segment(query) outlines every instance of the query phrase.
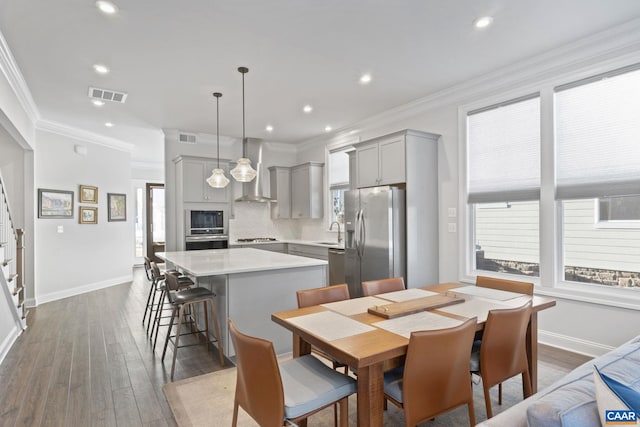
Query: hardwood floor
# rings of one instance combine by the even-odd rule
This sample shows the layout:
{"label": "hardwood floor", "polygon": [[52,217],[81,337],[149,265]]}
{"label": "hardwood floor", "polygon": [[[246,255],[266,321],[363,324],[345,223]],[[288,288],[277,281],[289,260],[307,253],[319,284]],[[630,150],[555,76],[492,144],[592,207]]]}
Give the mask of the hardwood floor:
{"label": "hardwood floor", "polygon": [[[169,380],[172,353],[169,349],[164,364],[160,361],[165,329],[161,330],[155,355],[141,322],[149,286],[142,268],[135,269],[133,282],[45,304],[31,310],[28,320],[29,328],[19,337],[0,367],[0,426],[176,426],[161,387]],[[203,345],[179,349],[175,380],[194,376],[221,369],[215,349],[207,351]],[[577,355],[542,345],[539,352],[540,360],[567,371],[590,359],[585,356]]]}
{"label": "hardwood floor", "polygon": [[[176,426],[162,391],[162,386],[169,381],[172,353],[168,349],[164,364],[160,361],[166,328],[161,329],[155,354],[141,322],[149,285],[142,268],[135,269],[133,282],[45,304],[31,310],[28,320],[29,328],[19,337],[0,367],[0,426]],[[175,380],[194,376],[221,369],[215,349],[206,350],[203,345],[183,348],[178,351]]]}

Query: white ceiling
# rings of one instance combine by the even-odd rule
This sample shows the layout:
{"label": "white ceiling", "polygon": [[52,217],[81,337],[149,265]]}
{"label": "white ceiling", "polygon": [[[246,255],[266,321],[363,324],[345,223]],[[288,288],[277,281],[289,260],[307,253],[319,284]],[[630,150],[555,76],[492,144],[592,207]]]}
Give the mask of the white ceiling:
{"label": "white ceiling", "polygon": [[[211,92],[220,91],[220,134],[241,137],[241,76],[236,67],[247,66],[246,85],[247,136],[293,144],[324,133],[326,124],[337,130],[365,118],[508,65],[639,17],[639,0],[171,0],[114,0],[121,10],[115,17],[100,14],[92,0],[1,0],[0,5],[0,28],[31,91],[42,118],[138,145],[132,156],[137,161],[160,161],[162,157],[162,129],[178,129],[189,132],[215,134],[215,102]],[[93,107],[86,94],[90,85],[128,92],[127,103]],[[483,31],[473,30],[472,21],[483,14],[494,16],[494,25]],[[100,62],[112,68],[107,76],[97,75],[91,67]],[[372,74],[373,81],[365,87],[357,82],[364,71]],[[305,102],[314,106],[312,115],[301,112]],[[268,123],[276,129],[270,134],[264,130]],[[105,128],[106,121],[114,122],[115,128]]]}

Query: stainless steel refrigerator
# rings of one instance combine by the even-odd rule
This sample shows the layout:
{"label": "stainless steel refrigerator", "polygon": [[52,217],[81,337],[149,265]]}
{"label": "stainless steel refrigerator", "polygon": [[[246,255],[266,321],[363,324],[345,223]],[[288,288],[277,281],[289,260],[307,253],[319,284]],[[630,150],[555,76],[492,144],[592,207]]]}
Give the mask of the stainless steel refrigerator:
{"label": "stainless steel refrigerator", "polygon": [[354,298],[362,295],[361,286],[362,281],[404,276],[406,267],[405,218],[405,193],[403,189],[392,187],[375,187],[345,192],[345,277],[349,288],[350,296]]}

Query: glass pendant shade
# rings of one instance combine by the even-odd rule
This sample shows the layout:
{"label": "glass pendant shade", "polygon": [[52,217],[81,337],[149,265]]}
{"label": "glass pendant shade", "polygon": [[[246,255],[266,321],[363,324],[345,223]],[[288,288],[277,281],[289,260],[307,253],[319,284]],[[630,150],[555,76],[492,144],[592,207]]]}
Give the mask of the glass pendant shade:
{"label": "glass pendant shade", "polygon": [[222,169],[217,168],[212,170],[212,175],[206,180],[209,185],[214,188],[224,188],[228,185],[230,181],[225,175]]}
{"label": "glass pendant shade", "polygon": [[255,178],[257,173],[255,169],[253,169],[251,165],[251,161],[247,158],[240,158],[237,162],[237,166],[230,172],[232,176],[236,181],[243,182],[250,182]]}
{"label": "glass pendant shade", "polygon": [[219,137],[219,98],[222,97],[222,93],[216,92],[212,94],[216,99],[216,137],[217,159],[217,168],[213,169],[212,174],[206,181],[211,187],[216,188],[225,188],[229,184],[230,180],[225,176],[224,171],[220,167]]}

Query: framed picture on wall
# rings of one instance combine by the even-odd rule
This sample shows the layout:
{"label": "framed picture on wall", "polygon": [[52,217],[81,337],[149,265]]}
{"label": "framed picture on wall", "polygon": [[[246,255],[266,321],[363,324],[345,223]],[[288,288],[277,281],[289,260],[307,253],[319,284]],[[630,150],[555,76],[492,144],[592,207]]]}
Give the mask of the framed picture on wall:
{"label": "framed picture on wall", "polygon": [[79,224],[97,224],[98,207],[93,207],[79,206]]}
{"label": "framed picture on wall", "polygon": [[126,194],[108,193],[108,221],[126,221]]}
{"label": "framed picture on wall", "polygon": [[79,195],[79,199],[80,203],[89,203],[98,204],[98,188],[93,186],[80,185]]}
{"label": "framed picture on wall", "polygon": [[44,189],[38,189],[38,218],[73,218],[74,200],[74,192],[72,191]]}

